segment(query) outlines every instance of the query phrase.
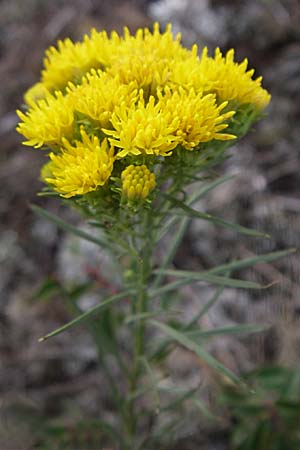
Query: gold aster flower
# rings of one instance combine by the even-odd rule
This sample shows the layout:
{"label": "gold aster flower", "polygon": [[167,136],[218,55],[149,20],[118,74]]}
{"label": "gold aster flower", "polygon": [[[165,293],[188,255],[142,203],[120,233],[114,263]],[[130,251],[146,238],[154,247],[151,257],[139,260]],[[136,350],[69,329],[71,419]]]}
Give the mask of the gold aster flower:
{"label": "gold aster flower", "polygon": [[95,190],[106,183],[113,169],[114,157],[114,148],[109,146],[105,138],[101,143],[96,136],[89,137],[83,129],[81,129],[81,135],[82,141],[77,141],[72,146],[67,140],[63,140],[62,152],[59,154],[50,153],[50,163],[42,170],[41,175],[44,181],[50,184],[56,192],[58,192],[62,197],[69,198],[78,195],[82,195]]}
{"label": "gold aster flower", "polygon": [[24,96],[25,103],[29,106],[31,106],[39,100],[43,99],[44,98],[49,94],[49,90],[47,89],[43,83],[39,82],[35,84],[31,87],[31,88],[27,90]]}
{"label": "gold aster flower", "polygon": [[42,71],[42,82],[47,89],[51,91],[64,89],[69,82],[77,83],[81,81],[82,76],[92,68],[105,68],[109,63],[111,51],[111,47],[116,45],[119,38],[116,33],[112,34],[111,39],[109,39],[106,32],[98,32],[93,29],[90,36],[85,35],[83,41],[74,43],[68,38],[63,41],[58,41],[57,48],[53,46],[46,51],[46,55],[44,59],[44,68]]}
{"label": "gold aster flower", "polygon": [[108,71],[113,74],[119,76],[121,81],[126,84],[135,81],[140,88],[143,88],[146,93],[155,95],[157,88],[165,85],[170,77],[171,69],[174,60],[179,61],[183,60],[189,57],[189,51],[183,48],[180,43],[181,39],[180,33],[174,38],[171,25],[168,25],[164,33],[160,33],[159,26],[156,22],[153,28],[153,34],[147,28],[138,30],[133,37],[127,28],[124,29],[124,37],[118,49],[112,56],[111,61],[111,65]]}
{"label": "gold aster flower", "polygon": [[78,86],[70,84],[67,90],[68,94],[73,98],[75,110],[87,116],[100,125],[98,127],[109,127],[110,125],[109,121],[114,110],[117,105],[122,104],[129,106],[135,103],[138,97],[138,91],[134,82],[127,84],[120,83],[119,78],[110,76],[105,72],[93,70],[82,79],[82,83]]}
{"label": "gold aster flower", "polygon": [[248,62],[246,58],[241,64],[234,62],[234,49],[229,50],[224,58],[219,48],[215,49],[215,58],[208,57],[208,49],[204,47],[200,61],[200,69],[204,77],[208,79],[212,84],[212,91],[216,93],[223,100],[233,100],[241,104],[253,104],[260,110],[265,109],[270,101],[271,96],[261,85],[262,77],[253,79],[254,70],[247,70]]}
{"label": "gold aster flower", "polygon": [[128,165],[126,169],[122,171],[121,175],[122,185],[122,191],[125,196],[130,200],[136,200],[143,199],[147,198],[149,194],[154,188],[156,184],[155,179],[155,175],[148,169],[146,165],[134,166],[136,165]]}
{"label": "gold aster flower", "polygon": [[17,113],[22,121],[17,127],[17,131],[23,135],[27,140],[22,143],[25,145],[37,148],[44,146],[56,146],[60,144],[63,138],[71,139],[73,135],[74,115],[74,108],[72,100],[69,96],[65,96],[60,92],[56,92],[55,95],[48,94],[46,98],[38,101],[31,103],[31,108],[25,113],[18,110]]}
{"label": "gold aster flower", "polygon": [[201,143],[213,140],[228,140],[233,139],[237,136],[221,132],[229,126],[226,122],[235,114],[235,110],[222,113],[223,109],[227,106],[228,102],[224,102],[220,105],[217,105],[215,95],[209,94],[203,96],[201,92],[197,94],[192,88],[187,92],[182,88],[172,93],[170,89],[166,88],[163,95],[159,92],[159,105],[164,112],[172,116],[177,124],[174,133],[178,143],[182,145],[185,149],[191,150],[196,147]]}
{"label": "gold aster flower", "polygon": [[113,136],[109,140],[111,144],[121,149],[117,154],[118,159],[128,155],[140,155],[144,154],[162,156],[166,156],[178,145],[178,139],[175,133],[178,123],[178,117],[174,117],[171,110],[163,110],[160,104],[155,103],[155,97],[151,95],[147,104],[143,97],[143,91],[141,91],[138,105],[133,105],[130,109],[124,105],[116,107],[114,114],[112,116],[111,121],[113,128],[112,130],[105,129],[101,130],[109,136]]}

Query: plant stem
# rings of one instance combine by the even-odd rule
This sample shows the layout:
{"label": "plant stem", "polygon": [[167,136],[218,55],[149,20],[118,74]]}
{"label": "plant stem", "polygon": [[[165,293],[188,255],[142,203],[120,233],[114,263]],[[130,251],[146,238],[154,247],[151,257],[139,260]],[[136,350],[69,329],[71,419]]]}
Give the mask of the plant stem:
{"label": "plant stem", "polygon": [[[134,349],[132,365],[132,372],[129,381],[129,399],[127,405],[127,418],[126,429],[128,437],[127,447],[123,450],[132,450],[134,447],[134,440],[135,440],[138,422],[138,416],[136,412],[135,403],[136,402],[134,394],[138,387],[141,374],[141,359],[145,354],[145,318],[140,318],[134,325],[133,339],[134,341]],[[139,252],[140,256],[134,261],[134,266],[136,266],[136,271],[137,275],[136,280],[138,291],[132,306],[133,314],[142,314],[148,311],[148,299],[147,284],[149,276],[151,272],[151,260],[153,249],[153,243],[151,237],[151,233],[148,226],[149,220],[148,215],[145,221],[142,225],[143,227],[143,239],[142,237],[143,246]]]}

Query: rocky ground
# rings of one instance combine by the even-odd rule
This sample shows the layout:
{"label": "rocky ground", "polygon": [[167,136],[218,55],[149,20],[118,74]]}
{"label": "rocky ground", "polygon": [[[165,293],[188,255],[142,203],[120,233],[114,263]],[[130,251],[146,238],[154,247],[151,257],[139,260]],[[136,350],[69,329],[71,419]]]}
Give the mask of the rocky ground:
{"label": "rocky ground", "polygon": [[[299,185],[300,101],[300,4],[298,0],[255,0],[251,2],[231,0],[163,0],[150,2],[145,0],[76,1],[2,0],[0,20],[0,140],[1,144],[0,161],[1,186],[0,195],[0,262],[1,266],[0,287],[0,446],[2,450],[32,448],[36,444],[31,425],[48,417],[61,417],[66,424],[84,416],[93,418],[97,414],[100,400],[105,415],[110,416],[109,407],[105,406],[104,383],[96,365],[96,355],[88,336],[82,328],[41,345],[36,339],[66,321],[69,316],[59,296],[50,302],[34,299],[34,294],[45,278],[73,280],[83,273],[88,280],[98,261],[91,248],[68,238],[53,225],[35,216],[30,209],[30,203],[37,203],[77,224],[78,218],[55,201],[35,197],[41,186],[38,179],[43,157],[41,152],[20,146],[21,139],[14,130],[17,120],[15,109],[21,104],[23,92],[37,80],[44,50],[59,38],[69,36],[75,39],[92,27],[121,30],[125,24],[133,30],[157,20],[163,25],[171,20],[176,31],[182,31],[184,43],[188,45],[195,41],[213,48],[219,45],[222,49],[235,48],[238,61],[248,56],[250,64],[264,77],[264,84],[273,97],[267,116],[251,133],[231,150],[232,157],[224,165],[221,172],[237,174],[235,179],[211,193],[204,206],[209,211],[246,226],[262,229],[272,235],[272,240],[250,240],[198,222],[192,223],[174,263],[177,267],[201,269],[233,259],[261,252],[299,246],[300,212]],[[300,333],[299,326],[300,303],[298,282],[300,273],[299,256],[295,255],[272,265],[262,264],[240,275],[266,283],[278,283],[260,294],[226,289],[218,304],[202,322],[205,328],[237,323],[259,322],[271,325],[269,333],[245,339],[232,338],[211,341],[210,350],[231,369],[240,372],[267,362],[277,362],[290,365],[299,364]],[[222,448],[222,430],[216,443],[208,426],[203,443],[198,421],[190,420],[190,427],[178,431],[178,445],[171,449],[186,450]],[[169,362],[177,378],[187,383],[195,382],[194,363],[184,351]],[[192,316],[200,291],[191,289],[183,293],[190,298],[186,316]],[[78,263],[71,272],[68,261],[73,259],[76,250]],[[191,370],[186,373],[180,371],[181,361],[186,361]],[[109,270],[98,279],[99,285],[107,283]],[[210,293],[208,289],[200,292],[205,299]]]}

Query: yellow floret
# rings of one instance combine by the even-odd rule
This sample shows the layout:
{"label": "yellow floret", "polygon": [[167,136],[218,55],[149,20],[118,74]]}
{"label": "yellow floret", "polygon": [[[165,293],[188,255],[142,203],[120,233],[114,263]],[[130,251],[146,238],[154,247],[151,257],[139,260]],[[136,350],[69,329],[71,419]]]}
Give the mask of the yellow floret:
{"label": "yellow floret", "polygon": [[122,104],[130,106],[136,102],[138,96],[138,92],[134,82],[127,85],[121,84],[117,77],[113,77],[104,72],[93,70],[83,78],[81,85],[78,86],[70,85],[67,90],[74,100],[74,108],[79,112],[86,115],[101,126],[99,127],[110,127],[109,121],[116,106]]}
{"label": "yellow floret", "polygon": [[192,48],[187,57],[183,59],[174,58],[170,66],[170,73],[166,85],[172,88],[173,91],[179,88],[185,88],[186,90],[193,89],[198,93],[207,92],[211,89],[213,84],[206,76],[201,70],[198,53],[198,49],[196,43]]}
{"label": "yellow floret", "polygon": [[212,90],[223,100],[233,100],[243,104],[254,104],[258,109],[262,110],[267,107],[271,97],[269,93],[261,87],[262,77],[252,79],[255,70],[247,70],[248,62],[246,58],[241,64],[234,62],[234,50],[232,49],[227,52],[224,58],[219,48],[215,49],[215,58],[208,57],[207,48],[204,48],[200,62],[200,69],[204,77],[213,82]]}
{"label": "yellow floret", "polygon": [[112,172],[114,160],[114,148],[109,146],[105,138],[101,143],[96,136],[88,137],[84,130],[81,130],[82,141],[76,141],[74,146],[64,139],[63,144],[62,153],[58,154],[50,153],[51,162],[41,174],[43,180],[50,184],[62,197],[69,198],[78,195],[82,195],[95,190],[106,183]]}
{"label": "yellow floret", "polygon": [[36,148],[43,146],[56,146],[60,144],[63,138],[71,139],[73,134],[74,116],[74,111],[72,99],[68,96],[63,96],[61,92],[56,92],[55,95],[48,95],[46,98],[31,104],[31,108],[25,113],[18,110],[17,113],[22,121],[16,128],[18,132],[24,136],[27,140],[22,143],[25,145],[32,146]]}
{"label": "yellow floret", "polygon": [[39,82],[35,84],[31,87],[31,88],[27,90],[24,96],[25,103],[29,106],[31,106],[39,100],[40,100],[46,97],[49,93],[48,89],[47,89],[43,83]]}
{"label": "yellow floret", "polygon": [[226,129],[228,125],[225,121],[230,119],[235,113],[233,110],[222,114],[222,110],[226,107],[228,102],[223,102],[221,105],[217,106],[215,95],[209,94],[204,96],[200,93],[196,93],[192,88],[187,92],[182,88],[172,93],[170,89],[166,88],[163,94],[159,92],[159,102],[157,106],[163,110],[164,114],[168,114],[173,116],[177,123],[175,134],[178,143],[182,145],[185,149],[191,150],[196,147],[201,143],[210,141],[214,139],[219,140],[226,140],[235,139],[234,135],[220,132]]}
{"label": "yellow floret", "polygon": [[170,77],[173,60],[180,61],[189,57],[189,50],[183,48],[180,43],[181,35],[179,34],[174,38],[170,25],[168,25],[164,33],[160,33],[158,22],[153,26],[153,33],[148,29],[139,29],[134,36],[130,35],[129,30],[125,28],[124,33],[124,37],[118,49],[111,57],[111,67],[107,70],[114,75],[118,75],[122,83],[129,83],[134,80],[139,87],[144,89],[145,93],[149,95],[156,93],[157,87],[161,87],[165,85]]}
{"label": "yellow floret", "polygon": [[46,56],[44,60],[44,69],[42,72],[42,81],[45,87],[51,91],[64,88],[71,81],[75,83],[80,82],[83,75],[92,68],[98,68],[105,67],[109,64],[111,52],[113,48],[118,46],[119,38],[116,33],[113,33],[110,40],[105,32],[97,32],[94,28],[91,32],[91,36],[85,35],[83,41],[74,43],[69,38],[62,41],[58,41],[57,48],[53,46],[46,51]]}
{"label": "yellow floret", "polygon": [[162,110],[159,104],[155,104],[155,99],[152,95],[146,105],[143,96],[143,92],[141,92],[139,101],[137,106],[133,105],[130,109],[124,106],[117,107],[112,117],[111,122],[114,128],[113,130],[102,129],[108,135],[113,137],[108,139],[111,144],[122,149],[118,152],[117,157],[121,158],[127,155],[135,155],[148,154],[162,156],[170,155],[170,151],[176,147],[178,139],[175,133],[178,123],[178,118],[173,116],[172,111],[166,111]]}
{"label": "yellow floret", "polygon": [[134,200],[145,199],[154,188],[156,184],[155,179],[155,175],[144,165],[137,166],[131,165],[124,170],[121,175],[122,185],[122,191],[125,196],[130,200]]}

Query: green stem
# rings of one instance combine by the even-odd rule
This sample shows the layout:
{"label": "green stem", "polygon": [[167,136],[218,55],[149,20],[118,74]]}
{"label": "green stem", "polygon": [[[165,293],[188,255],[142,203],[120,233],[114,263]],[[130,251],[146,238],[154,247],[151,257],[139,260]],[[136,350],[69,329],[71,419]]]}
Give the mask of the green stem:
{"label": "green stem", "polygon": [[[132,371],[129,381],[129,399],[127,405],[127,420],[126,425],[127,441],[126,443],[127,447],[123,450],[132,450],[134,447],[134,441],[136,436],[138,421],[138,415],[136,412],[136,400],[134,394],[138,388],[140,377],[142,372],[141,367],[141,360],[145,353],[145,320],[142,316],[134,325],[134,333],[133,337],[134,343],[134,347]],[[151,260],[153,243],[151,237],[151,230],[149,230],[149,219],[147,216],[145,222],[141,224],[143,228],[142,232],[143,236],[142,243],[146,242],[140,251],[141,256],[136,259],[133,266],[136,270],[137,275],[136,282],[138,289],[137,295],[132,306],[132,313],[138,315],[143,315],[148,309],[148,299],[147,286],[149,275],[151,272]]]}

